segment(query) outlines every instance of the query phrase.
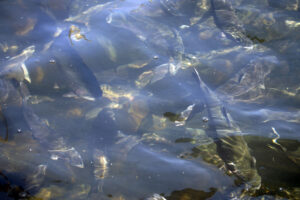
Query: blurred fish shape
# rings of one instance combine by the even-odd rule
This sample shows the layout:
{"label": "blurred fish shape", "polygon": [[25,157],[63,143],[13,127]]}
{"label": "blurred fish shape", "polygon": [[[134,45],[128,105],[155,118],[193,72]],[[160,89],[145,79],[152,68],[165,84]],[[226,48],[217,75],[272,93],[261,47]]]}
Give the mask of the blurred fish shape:
{"label": "blurred fish shape", "polygon": [[23,102],[23,115],[29,127],[32,132],[33,137],[37,140],[48,149],[48,150],[51,155],[51,159],[54,160],[62,159],[72,166],[80,168],[84,168],[84,166],[82,158],[78,151],[73,147],[70,147],[67,145],[62,137],[58,137],[54,130],[51,129],[46,123],[46,122],[39,118],[34,112],[27,104],[26,99],[24,99]]}
{"label": "blurred fish shape", "polygon": [[[54,59],[58,66],[64,79],[63,81],[67,88],[70,88],[71,92],[64,95],[66,97],[71,97],[80,98],[91,101],[94,101],[102,96],[102,92],[99,86],[100,85],[94,74],[89,67],[85,65],[85,64],[80,57],[73,48],[66,36],[69,33],[64,32],[58,37],[57,37],[55,41],[52,45],[50,50],[52,55],[54,56]],[[57,50],[60,49],[60,51]]]}
{"label": "blurred fish shape", "polygon": [[72,166],[74,166],[80,168],[84,168],[84,166],[83,161],[81,156],[78,152],[74,147],[69,148],[57,149],[52,150],[48,150],[51,154],[51,159],[54,160],[62,159],[66,161]]}
{"label": "blurred fish shape", "polygon": [[7,78],[14,78],[19,81],[27,80],[30,84],[31,82],[31,81],[28,70],[25,64],[26,61],[34,54],[35,50],[35,46],[33,45],[26,48],[18,55],[11,58],[6,62],[3,64],[3,68],[2,66],[0,72],[0,77]]}
{"label": "blurred fish shape", "polygon": [[212,8],[214,12],[214,16],[216,24],[226,35],[228,38],[232,39],[238,43],[240,43],[244,45],[248,45],[252,44],[252,41],[246,36],[245,29],[243,25],[243,24],[239,18],[236,13],[235,6],[240,3],[240,1],[220,0],[211,0]]}
{"label": "blurred fish shape", "polygon": [[160,195],[155,193],[156,194],[154,194],[150,197],[149,197],[144,200],[166,200],[166,198],[164,198],[164,197]]}
{"label": "blurred fish shape", "polygon": [[175,64],[171,62],[167,63],[165,63],[155,67],[153,70],[146,71],[141,74],[135,82],[136,86],[140,88],[142,88],[148,85],[150,85],[164,78],[168,75],[175,75],[180,68],[181,65],[179,64]]}
{"label": "blurred fish shape", "polygon": [[34,188],[39,187],[42,183],[46,174],[47,166],[48,165],[41,164],[37,166],[37,168],[32,175],[33,176],[29,176],[27,181],[29,186],[26,189],[26,191],[28,191]]}
{"label": "blurred fish shape", "polygon": [[21,123],[25,121],[22,115],[23,109],[23,100],[24,96],[20,93],[22,83],[19,82],[14,79],[13,80],[3,79],[0,78],[0,112],[2,116],[2,120],[5,126],[6,130],[6,134],[1,136],[5,137],[4,138],[4,141],[8,140],[10,132],[15,133],[19,130],[21,130],[26,127],[26,123]]}
{"label": "blurred fish shape", "polygon": [[261,185],[261,178],[255,166],[255,158],[251,156],[250,151],[245,140],[244,139],[242,133],[239,128],[235,123],[221,101],[214,92],[210,90],[202,80],[199,74],[196,69],[194,69],[198,82],[200,88],[200,92],[204,99],[204,100],[208,114],[209,121],[208,122],[209,127],[208,134],[214,141],[217,147],[217,152],[224,162],[227,169],[229,171],[237,177],[241,182],[246,184],[246,189],[253,190],[259,189]]}
{"label": "blurred fish shape", "polygon": [[162,54],[167,56],[176,63],[176,64],[180,62],[184,53],[184,47],[182,39],[180,34],[177,30],[170,27],[166,25],[153,20],[152,18],[143,15],[143,12],[131,12],[125,9],[123,12],[113,12],[108,15],[106,19],[107,23],[115,27],[122,28],[130,31],[134,34],[149,47]]}
{"label": "blurred fish shape", "polygon": [[90,18],[96,14],[97,14],[107,8],[113,4],[113,2],[109,2],[102,4],[98,4],[89,8],[86,10],[76,15],[68,17],[68,18],[64,20],[67,22],[73,22],[80,23],[84,24],[88,26],[89,24]]}
{"label": "blurred fish shape", "polygon": [[233,100],[236,101],[245,101],[250,102],[263,97],[263,92],[265,89],[265,79],[276,67],[280,65],[279,59],[275,56],[262,56],[264,57],[259,57],[252,60],[243,68],[238,72],[230,79],[221,86],[217,88],[216,92],[229,102]]}
{"label": "blurred fish shape", "polygon": [[97,186],[98,191],[102,192],[103,190],[104,179],[108,176],[109,166],[109,162],[107,158],[104,154],[104,152],[98,149],[94,149],[93,153],[93,157],[94,175],[95,179],[98,183],[98,188]]}

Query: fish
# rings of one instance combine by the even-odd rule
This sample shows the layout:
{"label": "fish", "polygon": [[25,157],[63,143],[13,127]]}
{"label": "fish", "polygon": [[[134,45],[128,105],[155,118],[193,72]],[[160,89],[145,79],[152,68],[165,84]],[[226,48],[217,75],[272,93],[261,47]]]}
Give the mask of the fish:
{"label": "fish", "polygon": [[90,18],[94,15],[104,10],[105,9],[110,8],[108,7],[114,4],[112,2],[108,2],[103,4],[98,4],[89,8],[86,10],[78,14],[79,15],[70,16],[66,19],[63,21],[68,22],[73,22],[80,23],[84,24],[88,26],[89,24]]}
{"label": "fish", "polygon": [[41,164],[37,166],[37,168],[30,177],[27,178],[28,186],[27,188],[26,186],[26,191],[28,191],[34,188],[36,188],[40,186],[43,181],[46,174],[47,166],[48,165],[42,164]]}
{"label": "fish", "polygon": [[0,78],[7,78],[9,79],[14,78],[19,81],[27,80],[30,84],[31,82],[31,78],[30,78],[28,70],[25,64],[25,60],[26,61],[34,54],[35,50],[35,46],[33,45],[31,45],[23,50],[20,54],[15,56],[11,58],[6,62],[5,62],[1,68],[0,73]]}
{"label": "fish", "polygon": [[123,28],[130,31],[135,34],[137,38],[146,43],[146,45],[162,54],[167,54],[170,58],[170,60],[174,59],[174,63],[178,64],[181,60],[184,53],[184,47],[182,39],[180,34],[177,30],[170,27],[166,25],[153,20],[154,19],[142,15],[142,13],[122,12],[113,12],[108,15],[106,20],[108,24],[119,28]]}
{"label": "fish", "polygon": [[100,35],[97,37],[97,41],[100,45],[100,46],[104,48],[106,53],[111,61],[116,62],[117,60],[117,55],[116,51],[117,52],[115,47],[113,46],[112,41],[107,38],[104,37]]}
{"label": "fish", "polygon": [[18,30],[16,31],[16,35],[19,36],[24,36],[31,32],[35,27],[37,20],[33,18],[27,18],[27,19],[23,27],[22,27]]}
{"label": "fish", "polygon": [[266,76],[267,76],[278,66],[280,62],[276,56],[271,55],[267,56],[258,57],[252,60],[244,67],[239,71],[231,78],[222,85],[216,89],[216,93],[217,92],[229,101],[253,101],[258,98],[262,97],[263,92],[265,89],[265,83],[264,81]]}
{"label": "fish", "polygon": [[22,96],[18,90],[15,87],[15,85],[19,84],[16,81],[12,80],[4,79],[0,79],[0,105],[2,105],[1,107],[2,111],[6,107],[8,107],[4,105],[7,104],[9,102],[8,106],[9,105],[13,105],[18,106],[22,104]]}
{"label": "fish", "polygon": [[24,98],[22,107],[23,109],[23,114],[24,118],[32,133],[33,138],[37,140],[42,145],[46,148],[51,155],[50,156],[51,159],[54,160],[62,159],[72,166],[80,168],[84,168],[83,159],[79,153],[74,147],[70,147],[65,143],[64,138],[58,136],[56,132],[49,127],[47,123],[38,117],[33,110],[27,103],[26,98]]}
{"label": "fish", "polygon": [[183,126],[185,125],[187,120],[190,119],[191,113],[196,109],[194,109],[196,105],[197,104],[193,104],[191,105],[190,105],[184,110],[179,114],[177,114],[169,112],[164,113],[164,117],[168,118],[169,120],[174,122],[176,126]]}
{"label": "fish", "polygon": [[185,1],[177,0],[170,1],[168,0],[160,0],[161,5],[168,11],[166,12],[168,12],[174,16],[183,16],[183,14],[179,12],[180,7],[185,3]]}
{"label": "fish", "polygon": [[22,100],[23,102],[23,97],[20,92],[20,83],[17,81],[13,79],[14,80],[2,79],[0,77],[0,112],[2,116],[2,120],[6,130],[5,131],[5,135],[3,139],[4,142],[8,140],[9,138],[9,133],[13,132],[14,134],[18,129],[22,130],[20,129],[26,128],[26,123],[22,123],[24,122],[24,118],[19,114],[23,112],[23,107]]}
{"label": "fish", "polygon": [[102,192],[103,190],[104,179],[108,176],[109,166],[109,162],[107,158],[104,154],[104,152],[98,149],[94,149],[93,154],[94,176],[96,181],[99,182],[98,187],[98,191]]}
{"label": "fish", "polygon": [[84,165],[83,160],[81,156],[77,150],[73,147],[70,148],[64,147],[61,149],[52,149],[47,151],[51,153],[51,159],[54,160],[62,159],[66,161],[72,166],[80,168],[84,168]]}
{"label": "fish", "polygon": [[47,144],[52,140],[49,140],[52,134],[52,132],[51,130],[44,121],[39,118],[29,106],[28,105],[27,107],[25,102],[23,108],[23,115],[32,133],[33,138],[37,140],[41,143],[43,144]]}
{"label": "fish", "polygon": [[[62,35],[63,36],[58,37],[54,44],[53,44],[51,49],[55,61],[58,65],[62,75],[67,88],[70,88],[70,92],[64,95],[64,97],[72,97],[79,98],[91,101],[94,101],[102,96],[102,91],[99,86],[100,85],[97,79],[94,74],[90,69],[81,59],[77,52],[70,47],[68,39]],[[63,49],[60,51],[56,50],[58,49]]]}
{"label": "fish", "polygon": [[245,29],[242,23],[239,19],[235,12],[235,10],[231,1],[229,0],[211,0],[212,10],[213,8],[214,13],[214,17],[216,25],[223,31],[227,37],[233,40],[238,43],[243,44],[247,46],[252,44],[252,41],[248,38],[247,37],[245,33]]}
{"label": "fish", "polygon": [[[27,103],[29,93],[25,84],[21,82],[20,83],[15,80],[0,79],[0,100],[1,116],[2,114],[6,125],[6,135],[3,142],[9,141],[8,133],[14,133],[16,132],[21,133],[25,129],[24,134],[31,133],[33,138],[38,142],[32,142],[32,144],[22,140],[23,134],[19,135],[15,135],[14,139],[20,139],[27,145],[22,145],[21,152],[17,150],[15,153],[21,156],[24,154],[24,160],[20,159],[14,161],[8,157],[9,162],[13,164],[13,166],[18,166],[12,163],[18,162],[19,162],[20,166],[25,167],[32,166],[36,164],[35,160],[27,160],[26,153],[22,151],[28,151],[29,147],[29,155],[37,143],[45,149],[46,155],[54,154],[58,156],[70,165],[76,167],[83,168],[83,162],[81,156],[73,147],[69,149],[69,147],[63,142],[57,142],[57,140],[62,141],[58,137],[54,130],[49,127],[46,122],[39,118],[33,110]],[[47,163],[40,164],[39,162],[37,169],[32,173],[26,174],[25,183],[26,181],[24,196],[21,197],[23,198],[27,197],[29,195],[28,191],[33,191],[40,187],[46,175]],[[61,151],[62,148],[68,149],[65,151]],[[14,186],[9,189],[15,190]],[[9,131],[12,127],[14,130]],[[43,155],[40,151],[39,155]],[[23,124],[20,123],[24,123],[24,129],[23,128]],[[19,126],[22,125],[22,128]]]}
{"label": "fish", "polygon": [[149,197],[144,200],[166,200],[166,198],[164,198],[164,197],[160,195],[155,193],[156,194],[154,194],[150,197]]}
{"label": "fish", "polygon": [[194,72],[197,78],[198,84],[200,89],[200,93],[203,97],[206,107],[209,119],[208,123],[209,127],[208,130],[208,134],[214,141],[217,147],[217,151],[219,155],[224,162],[227,169],[230,173],[235,175],[241,183],[245,183],[247,188],[252,191],[260,188],[261,184],[261,178],[257,171],[255,167],[255,159],[250,153],[250,151],[240,129],[235,123],[221,101],[214,92],[210,90],[208,86],[203,82],[197,70],[194,67]]}
{"label": "fish", "polygon": [[11,126],[13,125],[15,120],[21,118],[21,119],[16,121],[24,121],[29,128],[32,133],[32,137],[38,141],[49,150],[50,153],[54,154],[58,157],[67,161],[72,166],[82,168],[84,167],[82,159],[80,154],[76,151],[74,147],[69,148],[65,143],[62,138],[58,137],[54,130],[51,129],[46,123],[46,122],[39,118],[28,104],[27,102],[28,98],[28,90],[25,84],[17,83],[13,84],[13,80],[0,79],[0,94],[1,98],[0,101],[1,112],[5,118],[7,124]]}
{"label": "fish", "polygon": [[[22,179],[17,176],[17,180],[16,181],[16,176],[12,174],[7,174],[1,171],[0,172],[1,189],[1,193],[3,193],[6,193],[6,197],[3,198],[6,199],[31,199],[32,197],[32,195],[25,190],[23,188],[20,184],[21,180]],[[3,196],[2,194],[1,195],[0,197],[4,197]]]}
{"label": "fish", "polygon": [[180,66],[178,63],[177,65],[171,62],[168,62],[155,67],[153,70],[145,71],[137,78],[139,79],[135,81],[136,86],[140,88],[142,88],[146,86],[154,83],[164,78],[168,75],[176,75],[176,74],[180,68]]}

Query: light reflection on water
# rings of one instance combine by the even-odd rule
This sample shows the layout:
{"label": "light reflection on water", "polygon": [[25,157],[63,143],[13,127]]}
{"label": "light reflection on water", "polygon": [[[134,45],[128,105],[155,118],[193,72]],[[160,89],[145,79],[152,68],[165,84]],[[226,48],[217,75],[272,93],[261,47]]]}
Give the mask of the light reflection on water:
{"label": "light reflection on water", "polygon": [[[299,86],[299,60],[297,56],[299,49],[299,17],[298,4],[292,1],[279,4],[271,0],[258,3],[246,0],[232,4],[235,13],[244,26],[245,32],[233,31],[237,27],[218,18],[221,11],[217,12],[219,0],[190,2],[186,1],[74,1],[4,1],[0,2],[1,27],[0,42],[1,76],[0,107],[1,114],[0,199],[146,199],[157,193],[168,199],[215,199],[251,197],[256,198],[298,198],[299,190]],[[205,83],[220,100],[228,123],[232,119],[247,143],[244,157],[239,157],[238,149],[246,147],[239,141],[223,149],[218,142],[220,135],[210,135],[213,129],[223,128],[221,117],[212,114],[214,108],[210,108],[206,92],[201,92],[192,67],[197,69]],[[233,166],[245,158],[248,150],[254,158],[252,170],[257,171],[261,179],[261,187],[255,191],[243,191],[250,185],[251,179],[234,175],[234,171],[226,170],[224,165]],[[35,53],[23,60],[16,56],[30,45],[35,45]],[[226,152],[236,153],[233,164],[226,163]],[[235,133],[229,133],[229,141],[235,141]],[[29,70],[29,77],[24,77],[24,65]],[[34,114],[23,117],[22,113],[32,110]],[[246,43],[235,40],[242,32],[245,38],[239,38]],[[196,104],[190,113],[187,106]],[[4,72],[12,62],[14,67]],[[52,133],[47,135],[42,130]]]}

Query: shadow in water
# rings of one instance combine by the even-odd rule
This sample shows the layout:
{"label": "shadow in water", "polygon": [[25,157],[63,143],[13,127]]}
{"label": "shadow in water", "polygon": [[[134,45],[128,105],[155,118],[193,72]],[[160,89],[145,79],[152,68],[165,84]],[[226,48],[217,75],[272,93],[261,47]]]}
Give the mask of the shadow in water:
{"label": "shadow in water", "polygon": [[171,195],[165,198],[168,200],[186,200],[190,199],[197,200],[202,200],[207,199],[214,196],[217,191],[217,189],[215,188],[210,188],[208,192],[203,191],[199,190],[192,189],[190,188],[186,188],[186,189],[175,191],[174,191],[170,194]]}
{"label": "shadow in water", "polygon": [[257,191],[255,195],[258,196],[265,195],[280,196],[285,198],[294,199],[299,193],[295,192],[300,189],[300,161],[300,142],[296,140],[286,139],[278,139],[275,144],[273,138],[262,137],[258,136],[248,136],[244,138],[248,141],[248,145],[252,150],[252,152],[255,158],[256,158],[258,171],[262,179],[262,185],[261,189]]}
{"label": "shadow in water", "polygon": [[[300,143],[298,140],[286,139],[279,139],[274,141],[274,138],[263,137],[259,136],[247,135],[245,139],[248,145],[251,150],[251,154],[255,157],[257,170],[262,179],[262,187],[254,193],[249,195],[258,197],[267,195],[293,199],[299,195],[300,181]],[[221,168],[224,164],[216,152],[216,147],[214,143],[193,147],[189,153],[182,155],[183,158],[194,159],[201,157],[206,162]]]}
{"label": "shadow in water", "polygon": [[5,174],[5,173],[0,171],[0,199],[5,200],[13,200],[11,199],[18,200],[20,199],[25,200],[30,199],[31,195],[27,192],[26,192],[22,186],[23,184],[24,186],[24,180],[22,180],[18,174]]}

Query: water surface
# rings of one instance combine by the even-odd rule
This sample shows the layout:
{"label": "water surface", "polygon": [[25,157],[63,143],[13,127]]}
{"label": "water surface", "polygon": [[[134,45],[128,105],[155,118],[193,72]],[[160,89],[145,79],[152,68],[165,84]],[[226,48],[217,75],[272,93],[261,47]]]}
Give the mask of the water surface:
{"label": "water surface", "polygon": [[0,109],[0,199],[160,199],[214,199],[298,199],[300,194],[300,152],[299,67],[300,5],[297,0],[231,1],[212,0],[184,1],[173,0],[111,1],[45,0],[41,1],[3,0],[0,4]]}

